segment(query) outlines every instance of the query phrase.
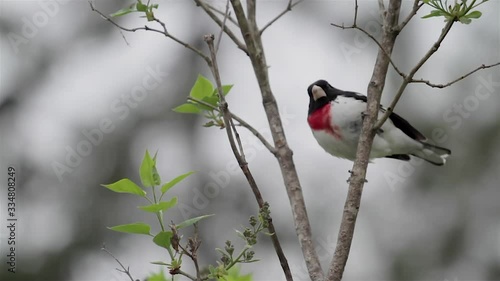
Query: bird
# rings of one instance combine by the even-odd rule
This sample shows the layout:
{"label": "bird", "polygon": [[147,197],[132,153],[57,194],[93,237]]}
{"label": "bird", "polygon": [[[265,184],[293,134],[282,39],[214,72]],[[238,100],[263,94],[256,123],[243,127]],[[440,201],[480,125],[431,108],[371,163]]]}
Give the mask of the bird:
{"label": "bird", "polygon": [[[367,103],[367,97],[359,93],[341,90],[333,87],[325,80],[318,80],[310,85],[307,90],[309,97],[309,107],[307,121],[318,144],[328,153],[334,156],[354,161]],[[376,133],[369,158],[373,159],[386,157],[405,161],[409,161],[412,155],[438,166],[445,165],[447,157],[452,154],[449,149],[431,144],[428,139],[407,121],[392,111],[387,120]],[[386,109],[380,105],[379,114],[385,113]]]}

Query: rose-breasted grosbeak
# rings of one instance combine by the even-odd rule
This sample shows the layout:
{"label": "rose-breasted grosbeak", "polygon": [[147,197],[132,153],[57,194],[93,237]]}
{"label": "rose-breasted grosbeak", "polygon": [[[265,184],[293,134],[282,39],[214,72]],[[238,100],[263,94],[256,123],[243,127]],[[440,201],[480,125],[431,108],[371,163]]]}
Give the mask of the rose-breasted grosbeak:
{"label": "rose-breasted grosbeak", "polygon": [[[367,97],[357,93],[344,91],[334,88],[326,80],[319,80],[308,86],[308,94],[310,98],[308,117],[307,121],[312,130],[314,136],[321,147],[327,152],[337,157],[354,160],[362,125],[363,114],[366,109]],[[408,161],[411,155],[421,158],[435,165],[444,165],[447,157],[452,153],[449,149],[433,145],[427,142],[427,138],[396,113],[391,113],[388,119],[379,130],[374,139],[370,159],[385,157]],[[379,113],[383,114],[385,110],[381,105]]]}

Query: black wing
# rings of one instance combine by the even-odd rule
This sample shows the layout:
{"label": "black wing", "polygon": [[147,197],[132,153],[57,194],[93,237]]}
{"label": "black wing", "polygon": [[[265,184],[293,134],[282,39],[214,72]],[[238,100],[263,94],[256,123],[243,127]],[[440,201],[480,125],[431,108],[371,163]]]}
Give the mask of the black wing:
{"label": "black wing", "polygon": [[393,123],[395,126],[401,130],[407,135],[413,139],[420,141],[426,141],[427,139],[426,137],[411,125],[409,124],[410,123],[395,113],[391,113],[389,117],[389,118]]}

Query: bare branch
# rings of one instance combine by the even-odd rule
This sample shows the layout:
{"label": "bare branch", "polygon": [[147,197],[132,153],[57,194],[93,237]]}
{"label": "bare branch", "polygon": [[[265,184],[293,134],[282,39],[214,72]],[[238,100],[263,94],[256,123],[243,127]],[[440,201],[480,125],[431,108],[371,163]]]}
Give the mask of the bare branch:
{"label": "bare branch", "polygon": [[383,48],[379,49],[372,77],[368,87],[368,95],[366,114],[364,119],[355,159],[349,181],[349,188],[345,204],[334,256],[329,269],[328,274],[325,280],[330,281],[341,281],[350,250],[354,233],[355,226],[360,206],[362,193],[365,180],[368,163],[375,132],[372,128],[377,119],[382,92],[385,85],[386,77],[390,62],[390,58],[395,42],[398,33],[394,31],[394,27],[397,26],[401,4],[401,0],[390,0],[384,23],[382,39],[382,44]]}
{"label": "bare branch", "polygon": [[[393,67],[394,69],[403,79],[406,78],[406,74],[401,71],[396,65],[393,61],[389,54],[387,52],[377,39],[371,34],[363,28],[359,27],[357,24],[358,7],[358,3],[357,0],[355,2],[354,23],[350,26],[344,26],[344,24],[340,25],[332,23],[330,24],[333,26],[344,30],[349,29],[354,29],[358,30],[362,32],[373,41],[378,45],[379,49],[383,51],[389,59],[390,63]],[[385,9],[384,7],[383,0],[381,0],[381,3],[379,0],[379,5],[380,9]],[[385,21],[384,17],[382,20]]]}
{"label": "bare branch", "polygon": [[224,29],[226,25],[226,21],[230,15],[229,6],[229,0],[227,0],[226,3],[226,9],[224,14],[224,18],[222,24],[219,35],[218,34],[217,42],[215,48],[216,53],[218,52],[220,44],[224,30]]}
{"label": "bare branch", "polygon": [[[248,53],[262,96],[263,105],[269,124],[274,143],[277,150],[276,157],[278,161],[292,209],[296,232],[300,242],[303,254],[310,276],[312,280],[323,280],[323,274],[317,253],[312,240],[311,228],[308,217],[298,175],[293,160],[293,152],[288,146],[276,101],[270,86],[268,71],[268,67],[263,49],[260,33],[253,34],[246,17],[242,6],[240,0],[231,0],[234,12],[239,24],[241,33],[248,49]],[[287,280],[291,280],[292,276],[287,274],[284,262],[280,257],[280,262],[285,274]]]}
{"label": "bare branch", "polygon": [[275,22],[287,13],[292,10],[293,7],[300,3],[304,1],[305,0],[299,0],[294,3],[291,2],[294,0],[289,0],[289,1],[286,8],[279,14],[273,19],[266,24],[260,31],[260,35],[262,35],[265,30],[269,27]]}
{"label": "bare branch", "polygon": [[119,268],[115,269],[120,272],[124,273],[129,277],[131,281],[135,281],[135,280],[132,276],[130,272],[128,266],[126,269],[125,267],[109,250],[108,251],[104,244],[101,249],[101,250],[105,252],[109,255],[119,264],[122,269],[117,269]]}
{"label": "bare branch", "polygon": [[419,79],[413,79],[409,82],[411,83],[424,83],[431,87],[436,88],[444,88],[452,85],[466,78],[471,75],[480,70],[498,66],[500,65],[500,62],[494,64],[488,65],[483,64],[475,69],[467,73],[452,81],[445,84],[436,84],[432,83],[427,80]]}
{"label": "bare branch", "polygon": [[240,49],[246,53],[248,53],[247,49],[244,44],[240,41],[227,25],[224,25],[222,21],[214,13],[204,0],[194,0],[195,3],[202,8],[205,12],[219,27],[223,28],[224,31],[231,39],[237,46]]}
{"label": "bare branch", "polygon": [[[206,6],[210,9],[222,16],[226,16],[227,12],[228,11],[224,12],[209,4],[210,3],[205,3]],[[227,18],[228,18],[228,20],[236,26],[239,27],[237,22],[233,17],[229,15]]]}
{"label": "bare branch", "polygon": [[424,4],[424,3],[419,0],[414,0],[413,8],[412,9],[410,13],[404,21],[398,26],[398,30],[400,31],[404,29],[404,28],[412,18],[416,15],[418,11]]}
{"label": "bare branch", "polygon": [[200,50],[183,41],[172,35],[167,31],[166,26],[163,22],[155,18],[154,17],[154,21],[158,23],[162,26],[163,30],[164,31],[153,28],[148,27],[150,26],[145,25],[144,27],[130,28],[126,28],[120,25],[104,14],[95,8],[92,2],[89,2],[92,11],[100,15],[101,17],[120,29],[124,31],[131,32],[135,32],[139,30],[142,30],[154,32],[162,34],[168,38],[169,38],[188,49],[194,52],[205,60],[209,64],[211,63],[209,57],[207,56]]}
{"label": "bare branch", "polygon": [[385,17],[386,17],[385,15],[386,11],[384,3],[384,0],[378,0],[379,11],[380,15],[383,25],[385,25]]}
{"label": "bare branch", "polygon": [[403,81],[396,95],[384,114],[377,122],[373,128],[374,131],[376,131],[381,128],[381,127],[388,118],[393,111],[396,105],[403,93],[406,87],[412,80],[415,74],[421,67],[439,48],[442,42],[450,30],[453,25],[454,20],[449,20],[446,24],[441,33],[438,39],[428,51],[424,56],[410,72],[408,75]]}
{"label": "bare branch", "polygon": [[[266,139],[260,132],[248,123],[243,119],[235,114],[231,112],[231,117],[238,122],[240,123],[238,124],[237,124],[249,130],[253,135],[257,137],[266,148],[274,155],[276,155],[276,150]],[[188,97],[188,100],[201,104],[219,112],[219,108],[216,107],[210,104],[198,99],[190,97]]]}
{"label": "bare branch", "polygon": [[[216,82],[219,98],[219,109],[223,116],[224,122],[226,125],[226,130],[232,151],[252,190],[260,208],[264,207],[265,202],[254,178],[249,168],[245,158],[241,141],[234,125],[232,122],[232,117],[228,107],[227,101],[225,99],[217,63],[215,50],[213,40],[214,42],[214,35],[205,35],[204,39],[209,47],[212,62],[211,69]],[[268,227],[269,232],[272,233],[271,240],[281,263],[287,281],[293,281],[290,269],[282,248],[271,218],[268,221],[269,226]],[[235,142],[235,138],[236,138],[240,150],[239,152]],[[234,132],[235,137],[232,136]]]}
{"label": "bare branch", "polygon": [[332,26],[343,29],[354,29],[358,30],[362,32],[378,45],[379,49],[383,51],[389,59],[390,63],[394,69],[403,79],[406,78],[406,74],[401,71],[396,65],[392,59],[377,39],[367,31],[364,29],[358,26],[351,26],[347,27],[331,23]]}

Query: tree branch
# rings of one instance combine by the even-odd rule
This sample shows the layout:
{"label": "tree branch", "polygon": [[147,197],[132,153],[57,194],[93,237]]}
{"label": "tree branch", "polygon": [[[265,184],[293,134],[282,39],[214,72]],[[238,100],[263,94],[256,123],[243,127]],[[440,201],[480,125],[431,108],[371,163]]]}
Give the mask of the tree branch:
{"label": "tree branch", "polygon": [[[401,71],[396,65],[393,61],[390,56],[384,48],[376,38],[371,34],[363,28],[359,27],[357,24],[358,4],[357,0],[355,2],[355,6],[354,21],[352,25],[347,27],[342,24],[342,25],[331,23],[332,26],[345,30],[348,29],[354,29],[358,30],[362,32],[373,41],[378,45],[379,49],[383,51],[389,59],[390,63],[393,67],[394,69],[403,79],[406,78],[406,74]],[[379,8],[381,9],[381,17],[385,12],[385,10],[382,10],[384,7],[383,0],[379,1]],[[382,18],[382,21],[384,21],[384,18]]]}
{"label": "tree branch", "polygon": [[101,249],[101,250],[105,252],[109,255],[119,264],[122,269],[117,269],[119,268],[115,269],[120,272],[124,273],[129,277],[131,281],[135,281],[135,280],[132,276],[130,272],[128,266],[126,269],[124,266],[109,250],[108,251],[104,244]]}
{"label": "tree branch", "polygon": [[388,10],[384,12],[385,16],[383,29],[382,42],[381,44],[383,48],[379,50],[372,77],[368,87],[367,111],[364,119],[355,159],[349,181],[349,187],[344,209],[338,237],[333,259],[330,266],[326,280],[341,281],[350,250],[354,233],[355,225],[359,210],[364,183],[372,145],[375,134],[372,128],[377,118],[382,93],[385,83],[387,73],[390,62],[390,58],[395,42],[398,33],[393,28],[397,26],[401,4],[401,0],[390,0]]}
{"label": "tree branch", "polygon": [[169,38],[188,49],[194,52],[201,57],[210,65],[211,63],[209,58],[200,50],[183,41],[172,35],[167,31],[165,23],[164,23],[158,19],[154,18],[154,20],[162,26],[163,31],[157,29],[151,28],[146,25],[144,27],[132,28],[126,28],[120,25],[107,16],[105,15],[94,7],[93,3],[89,1],[90,6],[92,11],[97,13],[104,19],[123,31],[131,32],[135,32],[139,30],[142,30],[154,32],[162,34],[168,38]]}
{"label": "tree branch", "polygon": [[223,20],[219,35],[218,34],[217,40],[217,44],[216,42],[215,49],[216,53],[218,52],[219,48],[223,33],[224,33],[224,29],[226,25],[226,21],[229,17],[230,16],[229,5],[229,0],[226,0],[226,9],[225,11]]}
{"label": "tree branch", "polygon": [[[214,11],[224,17],[225,16],[227,12],[224,12],[209,4],[210,3],[205,3],[206,6],[210,9]],[[233,17],[229,16],[228,15],[228,20],[236,26],[238,27],[238,23],[237,22]]]}
{"label": "tree branch", "polygon": [[402,83],[398,90],[396,95],[384,114],[377,122],[373,128],[374,132],[381,128],[384,123],[389,117],[392,113],[396,105],[403,93],[406,87],[412,80],[415,74],[422,66],[439,48],[442,42],[446,36],[453,26],[454,20],[449,20],[446,24],[441,33],[438,39],[428,51],[425,56],[421,59],[405,78]]}
{"label": "tree branch", "polygon": [[294,0],[289,0],[289,1],[286,8],[279,14],[273,19],[266,24],[259,32],[260,35],[262,35],[265,30],[269,27],[275,22],[287,13],[292,10],[293,7],[300,3],[304,1],[305,0],[299,0],[294,3],[291,2]]}
{"label": "tree branch", "polygon": [[194,0],[195,3],[202,8],[205,12],[219,27],[223,28],[224,31],[231,39],[236,45],[237,47],[246,53],[248,53],[248,52],[245,46],[235,35],[228,26],[223,24],[223,20],[222,22],[214,13],[208,5],[202,0]]}
{"label": "tree branch", "polygon": [[[276,150],[265,138],[258,130],[253,127],[243,119],[235,114],[231,112],[231,116],[234,120],[238,121],[240,125],[248,130],[261,141],[262,144],[274,155],[276,154]],[[212,105],[208,103],[198,99],[190,97],[188,97],[188,101],[190,101],[201,104],[219,112],[219,108]]]}
{"label": "tree branch", "polygon": [[271,132],[277,152],[276,157],[278,161],[292,209],[296,231],[310,276],[312,280],[323,280],[323,274],[317,253],[312,242],[312,238],[311,229],[299,180],[295,167],[293,159],[293,153],[289,147],[287,142],[276,101],[273,94],[269,83],[268,68],[263,50],[260,33],[253,33],[245,16],[240,0],[231,0],[232,5],[244,39],[248,50],[248,54],[252,64],[262,96],[263,104],[270,127]]}
{"label": "tree branch", "polygon": [[[260,208],[263,208],[265,202],[258,187],[245,159],[241,141],[234,125],[232,121],[232,117],[225,99],[217,63],[214,45],[214,35],[206,35],[204,38],[210,50],[212,63],[211,69],[216,82],[219,98],[219,110],[222,112],[224,121],[226,125],[226,130],[232,151],[252,190]],[[283,251],[271,218],[268,221],[269,224],[268,229],[271,234],[272,232],[271,239],[274,247],[279,259],[287,281],[291,281],[293,280],[288,263]],[[235,134],[239,147],[240,151],[238,151],[233,134]]]}
{"label": "tree branch", "polygon": [[404,28],[409,22],[416,14],[420,8],[425,4],[419,0],[414,0],[414,3],[412,9],[410,13],[404,21],[398,26],[398,30],[400,31],[404,29]]}
{"label": "tree branch", "polygon": [[419,79],[413,79],[409,82],[411,83],[424,83],[431,87],[436,88],[444,88],[452,85],[466,78],[471,75],[480,70],[498,66],[500,65],[500,62],[494,64],[488,65],[483,64],[475,69],[467,73],[452,81],[445,84],[436,84],[432,83],[427,80]]}

